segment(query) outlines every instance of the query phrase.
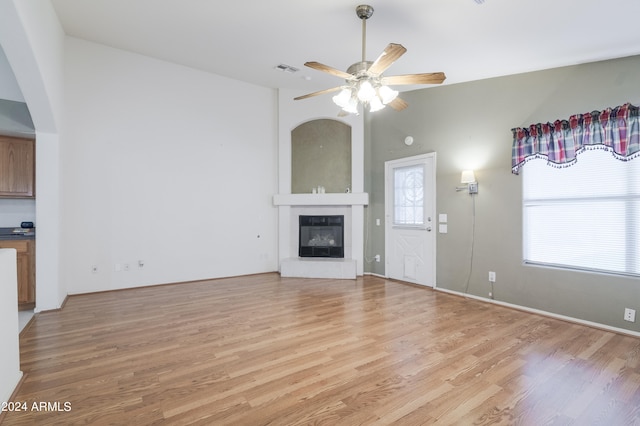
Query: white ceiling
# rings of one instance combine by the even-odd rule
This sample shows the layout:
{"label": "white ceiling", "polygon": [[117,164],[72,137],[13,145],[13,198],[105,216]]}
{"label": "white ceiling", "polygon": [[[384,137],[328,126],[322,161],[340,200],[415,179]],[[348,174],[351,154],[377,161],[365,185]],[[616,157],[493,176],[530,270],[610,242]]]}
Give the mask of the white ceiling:
{"label": "white ceiling", "polygon": [[[68,35],[267,87],[293,89],[305,93],[340,85],[341,79],[302,66],[307,61],[316,61],[343,70],[361,59],[361,22],[355,13],[355,7],[364,1],[330,0],[51,0],[63,26]],[[409,51],[384,73],[390,75],[441,71],[446,72],[448,84],[640,54],[640,0],[486,0],[480,4],[474,0],[369,0],[375,11],[367,23],[367,60],[374,60],[389,42],[403,44]],[[274,69],[279,63],[299,68],[299,72],[291,74]]]}

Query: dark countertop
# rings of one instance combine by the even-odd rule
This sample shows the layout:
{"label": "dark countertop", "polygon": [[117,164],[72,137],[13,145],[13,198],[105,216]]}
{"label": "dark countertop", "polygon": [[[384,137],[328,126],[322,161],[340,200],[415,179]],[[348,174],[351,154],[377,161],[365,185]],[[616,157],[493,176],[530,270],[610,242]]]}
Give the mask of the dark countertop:
{"label": "dark countertop", "polygon": [[29,228],[31,229],[16,227],[10,228],[0,228],[0,240],[16,240],[35,239],[35,228]]}

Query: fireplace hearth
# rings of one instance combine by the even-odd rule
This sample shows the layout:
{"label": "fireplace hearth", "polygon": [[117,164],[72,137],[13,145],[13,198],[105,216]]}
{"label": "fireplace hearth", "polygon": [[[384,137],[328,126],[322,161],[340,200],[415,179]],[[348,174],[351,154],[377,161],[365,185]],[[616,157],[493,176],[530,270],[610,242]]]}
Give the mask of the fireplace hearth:
{"label": "fireplace hearth", "polygon": [[339,215],[311,216],[299,215],[299,257],[315,257],[344,258],[344,215]]}

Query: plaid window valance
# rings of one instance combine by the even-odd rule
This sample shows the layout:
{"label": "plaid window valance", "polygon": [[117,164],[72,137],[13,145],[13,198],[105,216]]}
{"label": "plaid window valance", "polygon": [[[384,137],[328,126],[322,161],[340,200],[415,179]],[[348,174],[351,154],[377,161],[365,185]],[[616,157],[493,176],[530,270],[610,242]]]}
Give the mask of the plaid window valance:
{"label": "plaid window valance", "polygon": [[533,124],[526,128],[516,128],[512,129],[514,139],[512,149],[512,173],[518,174],[519,170],[529,159],[538,158],[547,159],[550,165],[558,167],[570,166],[576,162],[576,155],[586,149],[599,148],[609,150],[617,158],[625,161],[640,156],[640,108],[627,103],[621,106],[584,114],[577,114],[572,116],[567,120],[557,120],[552,123],[543,123]]}

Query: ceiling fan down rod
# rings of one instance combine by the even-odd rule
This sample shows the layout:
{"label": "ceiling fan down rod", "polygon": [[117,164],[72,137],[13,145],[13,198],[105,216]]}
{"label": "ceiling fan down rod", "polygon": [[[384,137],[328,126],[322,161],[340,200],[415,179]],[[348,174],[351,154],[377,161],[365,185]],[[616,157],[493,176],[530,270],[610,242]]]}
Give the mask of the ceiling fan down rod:
{"label": "ceiling fan down rod", "polygon": [[362,20],[362,62],[366,62],[366,23],[367,19],[371,17],[374,10],[372,6],[368,5],[358,5],[356,8],[356,13],[358,17]]}
{"label": "ceiling fan down rod", "polygon": [[363,63],[366,59],[366,19],[362,19],[362,61]]}

